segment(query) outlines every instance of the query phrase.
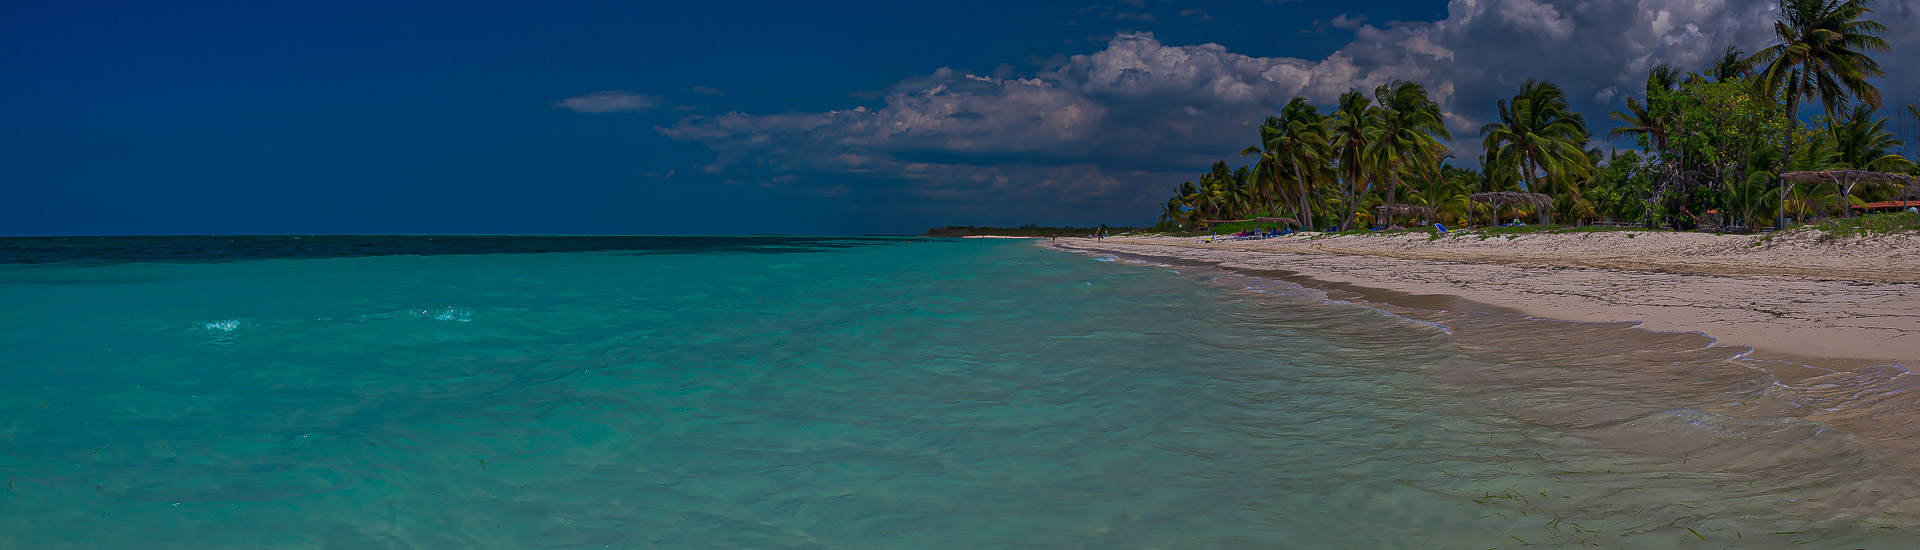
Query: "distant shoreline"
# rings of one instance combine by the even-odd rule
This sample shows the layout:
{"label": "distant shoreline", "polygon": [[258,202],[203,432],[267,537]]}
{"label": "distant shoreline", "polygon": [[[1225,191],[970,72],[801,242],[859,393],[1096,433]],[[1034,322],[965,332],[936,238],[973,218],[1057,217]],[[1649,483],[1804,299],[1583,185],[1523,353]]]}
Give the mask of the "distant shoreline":
{"label": "distant shoreline", "polygon": [[[1216,264],[1229,269],[1281,272],[1335,285],[1425,296],[1451,296],[1543,318],[1595,322],[1633,321],[1652,331],[1701,332],[1724,345],[1753,347],[1757,358],[1772,357],[1840,371],[1872,365],[1920,366],[1920,235],[1883,235],[1825,242],[1807,234],[1774,238],[1665,232],[1538,234],[1506,238],[1461,237],[1433,239],[1418,234],[1291,237],[1209,244],[1182,237],[1120,237],[1103,240],[1061,238],[1053,247],[1172,258]],[[1777,372],[1785,380],[1815,373]]]}

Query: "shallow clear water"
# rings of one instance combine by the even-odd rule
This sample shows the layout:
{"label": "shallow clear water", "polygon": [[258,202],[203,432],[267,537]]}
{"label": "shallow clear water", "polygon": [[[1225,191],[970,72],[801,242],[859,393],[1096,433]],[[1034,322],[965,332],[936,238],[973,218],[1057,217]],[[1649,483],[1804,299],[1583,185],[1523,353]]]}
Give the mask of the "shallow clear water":
{"label": "shallow clear water", "polygon": [[80,245],[15,250],[0,271],[0,465],[0,547],[1157,548],[1261,547],[1472,548],[1601,544],[1614,547],[1905,547],[1915,526],[1912,474],[1863,437],[1804,417],[1819,398],[1777,384],[1694,335],[1650,335],[1618,326],[1539,322],[1495,314],[1361,307],[1282,281],[1050,251],[1020,242],[773,239],[766,241],[571,243],[553,253],[551,243],[422,256],[430,244],[284,260],[253,252],[157,254],[145,243],[134,256]]}

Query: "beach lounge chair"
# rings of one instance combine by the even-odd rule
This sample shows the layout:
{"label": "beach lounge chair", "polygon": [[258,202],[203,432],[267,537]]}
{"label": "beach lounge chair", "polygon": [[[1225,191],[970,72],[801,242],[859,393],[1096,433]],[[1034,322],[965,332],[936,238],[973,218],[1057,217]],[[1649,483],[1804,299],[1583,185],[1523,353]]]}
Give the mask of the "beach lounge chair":
{"label": "beach lounge chair", "polygon": [[1439,234],[1444,234],[1448,233],[1448,229],[1443,226],[1443,225],[1439,223],[1432,224]]}

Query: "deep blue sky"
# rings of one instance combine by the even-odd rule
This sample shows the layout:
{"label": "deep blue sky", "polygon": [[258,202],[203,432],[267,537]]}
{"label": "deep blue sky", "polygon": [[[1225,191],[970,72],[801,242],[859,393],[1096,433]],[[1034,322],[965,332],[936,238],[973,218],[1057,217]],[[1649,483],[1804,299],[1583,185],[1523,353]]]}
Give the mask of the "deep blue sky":
{"label": "deep blue sky", "polygon": [[[0,122],[0,235],[374,233],[908,233],[943,224],[1146,223],[1154,216],[1152,198],[1210,159],[1236,153],[1247,124],[1296,93],[1320,100],[1330,90],[1406,77],[1456,89],[1449,108],[1471,124],[1525,64],[1481,53],[1464,38],[1540,26],[1527,38],[1586,49],[1607,49],[1601,15],[1575,15],[1577,4],[1622,4],[1629,0],[1512,0],[1509,7],[1559,9],[1543,19],[1537,10],[1472,11],[1442,2],[1028,2],[955,5],[888,1],[830,6],[760,2],[532,3],[9,3],[0,9]],[[1620,78],[1597,76],[1568,87],[1594,108],[1612,107],[1591,94]],[[1311,80],[1272,80],[1279,57],[1316,69]],[[1725,19],[1724,13],[1697,10],[1684,17]],[[1692,51],[1668,48],[1653,53],[1684,57]],[[625,99],[595,108],[592,97]],[[1152,52],[1145,62],[1118,54]]]}

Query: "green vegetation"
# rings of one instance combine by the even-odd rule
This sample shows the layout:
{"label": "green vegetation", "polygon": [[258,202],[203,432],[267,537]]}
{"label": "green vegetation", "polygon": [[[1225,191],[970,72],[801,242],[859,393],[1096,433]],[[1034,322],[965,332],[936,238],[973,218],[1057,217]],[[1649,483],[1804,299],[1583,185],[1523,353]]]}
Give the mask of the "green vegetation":
{"label": "green vegetation", "polygon": [[[1868,0],[1780,0],[1777,43],[1749,56],[1732,47],[1695,73],[1660,64],[1649,71],[1644,92],[1608,118],[1623,124],[1607,137],[1635,139],[1637,150],[1613,153],[1585,147],[1592,136],[1585,117],[1570,108],[1564,90],[1550,82],[1526,80],[1512,97],[1497,101],[1498,120],[1480,128],[1479,171],[1457,165],[1442,141],[1452,137],[1427,89],[1415,83],[1394,80],[1368,93],[1351,89],[1326,113],[1298,96],[1258,127],[1258,141],[1239,152],[1252,163],[1238,168],[1220,160],[1195,180],[1181,183],[1161,207],[1158,230],[1174,232],[1238,232],[1260,224],[1244,221],[1256,217],[1287,218],[1295,228],[1341,232],[1358,228],[1427,227],[1437,221],[1457,230],[1497,220],[1561,220],[1577,227],[1600,221],[1649,229],[1752,231],[1792,219],[1847,219],[1866,203],[1920,197],[1914,186],[1851,181],[1791,182],[1781,173],[1840,169],[1920,175],[1920,166],[1896,152],[1904,145],[1876,114],[1883,96],[1868,80],[1884,73],[1869,53],[1888,50]],[[1492,191],[1546,194],[1548,204],[1475,203],[1469,196]],[[1802,123],[1800,106],[1817,101],[1824,111]],[[1513,235],[1543,230],[1531,226],[1482,235]],[[1906,110],[1920,122],[1920,107]]]}
{"label": "green vegetation", "polygon": [[1581,234],[1625,232],[1630,239],[1633,235],[1659,231],[1634,227],[1568,226],[1546,225],[1530,225],[1526,226],[1496,227],[1482,228],[1460,233],[1461,237],[1476,237],[1482,239],[1498,236],[1510,238],[1534,234]]}
{"label": "green vegetation", "polygon": [[1873,214],[1851,218],[1840,218],[1824,220],[1798,229],[1805,231],[1816,231],[1821,234],[1820,239],[1825,240],[1894,233],[1920,232],[1920,214],[1908,212],[1892,212],[1894,213]]}

